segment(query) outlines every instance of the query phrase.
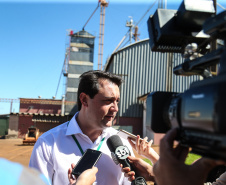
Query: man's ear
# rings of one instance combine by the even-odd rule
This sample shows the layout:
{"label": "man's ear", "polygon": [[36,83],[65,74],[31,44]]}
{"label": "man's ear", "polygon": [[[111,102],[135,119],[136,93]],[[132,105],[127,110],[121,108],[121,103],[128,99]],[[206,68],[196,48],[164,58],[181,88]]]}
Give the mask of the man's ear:
{"label": "man's ear", "polygon": [[80,97],[81,104],[86,107],[88,106],[87,99],[88,98],[86,94],[85,93],[81,93],[79,97]]}

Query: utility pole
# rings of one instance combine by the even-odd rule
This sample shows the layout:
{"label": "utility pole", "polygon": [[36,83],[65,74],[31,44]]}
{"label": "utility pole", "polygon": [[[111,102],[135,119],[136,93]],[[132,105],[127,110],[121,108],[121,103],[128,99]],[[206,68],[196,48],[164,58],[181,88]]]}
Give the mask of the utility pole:
{"label": "utility pole", "polygon": [[19,103],[20,100],[18,99],[14,99],[4,98],[0,98],[0,102],[3,102],[10,103],[10,114],[12,111],[13,103],[17,103],[15,102]]}
{"label": "utility pole", "polygon": [[135,26],[133,35],[135,42],[140,38],[138,36],[141,34],[138,34],[138,26]]}
{"label": "utility pole", "polygon": [[129,27],[130,38],[129,36],[130,43],[132,43],[132,39],[133,35],[132,30],[134,26],[132,17],[130,16],[129,15],[130,21],[128,22],[127,20],[126,25],[126,27]]}

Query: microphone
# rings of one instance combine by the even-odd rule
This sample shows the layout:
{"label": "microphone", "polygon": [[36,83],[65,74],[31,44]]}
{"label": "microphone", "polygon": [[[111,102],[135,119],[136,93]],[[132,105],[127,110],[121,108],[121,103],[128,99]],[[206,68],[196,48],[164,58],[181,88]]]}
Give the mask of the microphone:
{"label": "microphone", "polygon": [[[120,164],[119,163],[123,165],[123,167],[129,167],[131,171],[135,171],[132,166],[127,158],[127,157],[131,155],[129,148],[126,146],[124,146],[119,136],[117,135],[112,135],[112,136],[108,138],[107,143],[108,147],[111,152],[111,155],[113,160],[116,164]],[[135,179],[136,180],[132,181],[132,185],[146,185],[146,182],[144,178],[142,177],[137,177],[135,172]]]}
{"label": "microphone", "polygon": [[117,135],[112,135],[112,136],[108,138],[107,143],[109,150],[110,148],[112,158],[116,164],[123,164],[123,167],[128,167],[132,170],[128,159],[126,158],[131,155],[131,154],[127,146],[124,146],[119,136]]}

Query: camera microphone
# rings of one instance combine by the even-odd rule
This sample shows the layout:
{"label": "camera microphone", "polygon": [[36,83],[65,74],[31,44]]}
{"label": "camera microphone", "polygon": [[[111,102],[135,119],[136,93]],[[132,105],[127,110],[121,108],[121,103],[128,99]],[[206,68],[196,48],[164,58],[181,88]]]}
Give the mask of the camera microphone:
{"label": "camera microphone", "polygon": [[[110,148],[112,158],[115,163],[118,164],[122,164],[124,168],[125,167],[129,167],[131,171],[135,171],[127,158],[131,154],[129,148],[126,146],[124,146],[119,136],[117,135],[112,135],[112,136],[108,138],[107,143],[109,150]],[[144,178],[142,177],[137,177],[135,174],[135,179],[136,180],[132,181],[132,185],[146,185],[146,182]]]}

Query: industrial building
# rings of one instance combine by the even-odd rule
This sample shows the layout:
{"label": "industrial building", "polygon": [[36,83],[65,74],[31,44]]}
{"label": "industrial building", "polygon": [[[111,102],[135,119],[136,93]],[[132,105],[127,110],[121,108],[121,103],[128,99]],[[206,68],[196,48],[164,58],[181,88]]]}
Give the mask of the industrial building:
{"label": "industrial building", "polygon": [[[28,127],[37,127],[41,133],[43,133],[54,127],[67,121],[71,119],[74,114],[77,110],[77,92],[79,80],[80,75],[85,72],[93,69],[94,42],[95,37],[84,30],[74,33],[71,31],[69,36],[70,38],[69,46],[67,49],[64,68],[64,75],[66,78],[65,96],[62,97],[62,100],[50,99],[42,99],[41,97],[37,99],[29,98],[20,98],[20,108],[18,113],[11,113],[8,119],[8,126],[5,122],[1,121],[3,128],[3,126],[8,128],[4,129],[7,131],[8,137],[22,137],[26,134]],[[7,121],[6,117],[3,119]]]}
{"label": "industrial building", "polygon": [[[149,93],[155,91],[167,91],[182,92],[189,88],[190,83],[201,78],[197,76],[185,77],[172,75],[173,67],[182,63],[183,59],[180,54],[152,52],[149,45],[149,39],[145,39],[131,44],[118,50],[111,55],[106,63],[104,70],[122,76],[124,82],[120,88],[121,93],[120,98],[119,111],[117,115],[114,127],[117,129],[124,129],[136,135],[147,136],[150,138],[156,137],[150,128],[150,123],[146,122],[146,98]],[[59,100],[37,99],[20,99],[20,110],[18,114],[11,113],[9,120],[9,134],[15,134],[11,128],[13,128],[21,134],[26,134],[26,129],[30,126],[39,126],[40,132],[44,132],[70,119],[77,110],[77,90],[79,81],[79,77],[83,72],[94,69],[93,68],[94,41],[95,37],[84,30],[76,33],[70,33],[70,46],[67,51],[67,58],[66,58],[64,75],[66,78],[65,99]],[[18,124],[17,128],[14,128],[17,122]],[[39,107],[43,107],[43,110]]]}
{"label": "industrial building", "polygon": [[48,99],[36,98],[38,99],[28,98],[20,98],[20,108],[18,113],[11,113],[9,118],[8,129],[8,136],[6,136],[10,138],[15,137],[23,137],[26,133],[28,128],[31,127],[35,127],[39,128],[40,133],[43,133],[56,126],[70,119],[69,116],[62,114],[63,106],[66,102],[64,102],[64,97],[62,100]]}
{"label": "industrial building", "polygon": [[[150,138],[155,138],[154,134],[150,128],[150,123],[146,123],[146,98],[149,93],[155,91],[167,91],[182,92],[188,88],[191,82],[192,82],[201,78],[197,76],[186,77],[176,76],[172,74],[173,67],[183,62],[183,58],[178,54],[152,52],[149,45],[149,39],[145,39],[131,44],[115,52],[109,57],[104,70],[122,76],[124,82],[120,88],[121,93],[120,98],[119,111],[117,115],[114,127],[117,129],[124,129],[136,135],[147,136]],[[9,121],[9,127],[13,127],[18,121],[17,131],[22,134],[26,133],[26,129],[31,125],[39,127],[40,132],[44,132],[70,119],[77,110],[77,91],[79,80],[79,76],[84,72],[93,69],[93,60],[94,36],[85,31],[81,31],[70,35],[71,39],[68,56],[68,61],[64,75],[67,79],[66,88],[66,96],[62,100],[24,99],[20,99],[20,112],[15,114],[11,113]],[[41,111],[40,106],[44,106],[43,102],[49,105],[52,108],[47,108],[48,106]],[[9,128],[9,134],[13,132]]]}
{"label": "industrial building", "polygon": [[[105,66],[105,70],[121,76],[125,80],[121,87],[120,102],[118,116],[117,125],[134,134],[138,134],[144,136],[154,139],[155,136],[153,132],[150,127],[150,123],[146,121],[146,99],[147,95],[152,92],[157,91],[165,91],[182,92],[189,88],[190,83],[201,78],[198,76],[193,76],[187,77],[177,76],[172,73],[174,67],[182,63],[184,59],[182,58],[180,54],[176,53],[175,54],[169,53],[152,52],[149,45],[149,39],[145,39],[134,43],[122,48],[111,55],[108,60]],[[155,140],[158,142],[158,139]]]}
{"label": "industrial building", "polygon": [[[147,104],[146,100],[148,95],[153,92],[157,91],[176,92],[181,93],[188,89],[191,83],[195,81],[200,80],[200,76],[188,76],[190,77],[177,76],[173,74],[173,68],[185,62],[180,53],[156,52],[152,51],[149,45],[149,39],[144,39],[126,46],[118,50],[114,51],[105,64],[104,70],[123,77],[124,82],[120,88],[120,96],[119,111],[114,122],[114,128],[126,130],[136,135],[147,136],[157,144],[160,138],[156,136],[151,129],[150,121],[146,117],[150,114],[147,110]],[[19,113],[11,113],[9,120],[9,134],[15,130],[24,134],[28,126],[39,126],[40,132],[44,132],[70,119],[74,115],[77,110],[77,94],[80,74],[93,69],[94,43],[95,37],[83,29],[92,16],[92,14],[84,26],[82,31],[74,33],[71,31],[69,34],[69,46],[66,51],[64,65],[64,75],[66,80],[65,91],[65,96],[62,100],[34,99],[20,99],[20,109]],[[104,8],[108,6],[105,0],[98,1],[101,6],[100,23],[98,63],[98,69],[102,70],[103,45],[105,12]],[[131,35],[132,35],[133,21],[129,21],[126,26],[130,28]],[[7,126],[7,115],[2,123]],[[40,107],[46,104],[42,111]],[[137,36],[138,26],[135,30]],[[169,37],[176,42],[176,39]],[[172,15],[174,17],[175,11]],[[161,11],[167,11],[162,9]],[[154,30],[152,37],[155,32]],[[56,102],[57,106],[54,105]]]}

